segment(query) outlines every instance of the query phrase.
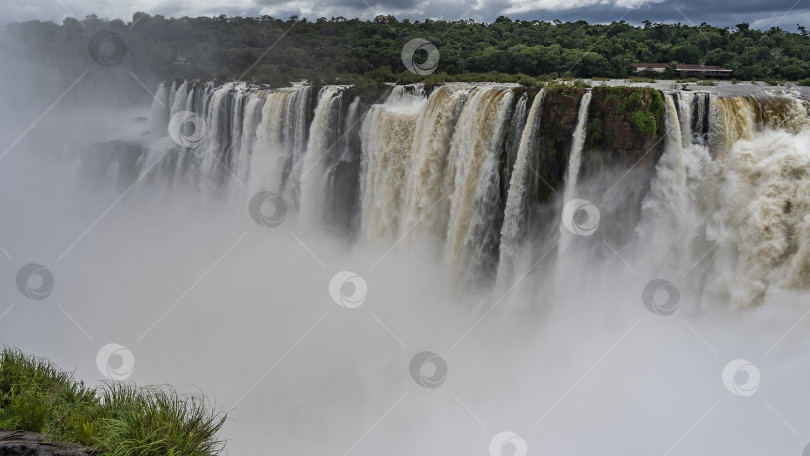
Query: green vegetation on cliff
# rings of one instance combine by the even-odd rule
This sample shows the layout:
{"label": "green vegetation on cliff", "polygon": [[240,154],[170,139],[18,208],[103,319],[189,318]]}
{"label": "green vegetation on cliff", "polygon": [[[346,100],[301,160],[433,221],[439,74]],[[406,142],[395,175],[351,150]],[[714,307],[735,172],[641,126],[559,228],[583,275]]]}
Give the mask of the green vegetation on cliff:
{"label": "green vegetation on cliff", "polygon": [[[628,112],[632,113],[631,121],[634,128],[637,132],[650,136],[654,136],[659,132],[663,125],[662,121],[664,108],[662,95],[658,90],[643,88],[641,89],[634,89],[630,95],[622,100],[618,107],[617,113],[621,114]],[[643,109],[643,97],[645,93],[649,94],[650,100],[648,109]],[[621,88],[614,88],[614,90],[621,90]]]}
{"label": "green vegetation on cliff", "polygon": [[[140,74],[152,70],[158,78],[244,79],[284,86],[289,80],[308,79],[316,83],[350,83],[364,80],[394,82],[497,81],[533,85],[537,77],[552,79],[559,77],[600,77],[623,78],[634,75],[633,62],[669,62],[665,77],[674,78],[675,63],[717,65],[732,69],[737,80],[797,80],[810,77],[810,34],[801,26],[796,34],[777,27],[762,32],[742,23],[732,28],[701,25],[646,23],[639,28],[623,21],[603,24],[499,18],[492,23],[477,23],[471,20],[443,21],[428,19],[421,21],[399,20],[392,16],[379,16],[371,21],[339,17],[323,18],[225,17],[169,18],[137,12],[131,22],[105,20],[92,15],[82,20],[67,17],[62,24],[34,21],[7,25],[0,42],[8,51],[48,62],[67,74],[81,74],[89,60],[87,52],[89,38],[97,31],[108,29],[124,39],[128,50],[122,67]],[[402,47],[411,39],[422,38],[436,46],[441,56],[435,73],[423,77],[407,71],[402,61]],[[425,60],[427,54],[416,52],[416,61]]]}
{"label": "green vegetation on cliff", "polygon": [[24,354],[18,350],[6,348],[0,352],[0,429],[39,432],[51,435],[57,440],[88,445],[112,456],[165,456],[169,455],[206,456],[218,454],[225,445],[217,435],[225,420],[225,414],[212,410],[207,400],[202,396],[182,395],[169,387],[138,387],[131,384],[109,383],[99,389],[89,388],[80,381],[75,380],[72,374],[61,370],[47,360]]}
{"label": "green vegetation on cliff", "polygon": [[632,116],[632,123],[635,130],[648,136],[655,136],[658,127],[656,118],[653,113],[646,111],[635,111]]}

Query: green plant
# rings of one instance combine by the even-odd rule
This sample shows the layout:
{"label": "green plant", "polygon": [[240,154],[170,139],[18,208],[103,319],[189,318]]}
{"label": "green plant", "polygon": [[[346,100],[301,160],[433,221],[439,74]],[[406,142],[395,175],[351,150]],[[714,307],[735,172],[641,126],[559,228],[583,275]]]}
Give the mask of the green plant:
{"label": "green plant", "polygon": [[605,96],[607,100],[614,99],[620,99],[624,98],[626,94],[626,90],[629,87],[623,86],[617,87],[608,87],[599,90],[604,90],[606,95]]}
{"label": "green plant", "polygon": [[217,454],[223,448],[223,442],[217,439],[217,434],[224,423],[224,417],[217,413],[211,411],[205,398],[201,396],[183,396],[170,387],[154,387],[139,388],[125,384],[108,384],[101,390],[101,401],[109,411],[110,416],[99,421],[102,430],[101,447],[108,451],[111,456],[124,456],[147,453],[157,455],[179,455],[200,456]]}
{"label": "green plant", "polygon": [[634,128],[637,131],[648,136],[655,136],[657,129],[657,120],[655,116],[652,112],[642,111],[635,111],[632,116],[631,121]]}
{"label": "green plant", "polygon": [[538,83],[538,79],[528,75],[523,74],[520,74],[516,75],[516,79],[517,78],[516,82],[522,85],[527,86],[536,86]]}
{"label": "green plant", "polygon": [[5,348],[0,353],[0,429],[18,429],[46,433],[59,440],[79,443],[95,447],[111,456],[163,456],[170,455],[211,456],[219,453],[225,445],[217,436],[226,418],[223,413],[215,411],[203,396],[180,394],[170,387],[162,386],[139,387],[133,384],[107,383],[99,389],[89,388],[45,359],[27,355],[15,349]]}
{"label": "green plant", "polygon": [[589,121],[587,125],[587,137],[590,143],[594,144],[598,144],[602,140],[604,135],[603,124],[603,120],[601,116],[593,116]]}
{"label": "green plant", "polygon": [[664,112],[664,101],[661,92],[657,90],[653,89],[649,89],[651,94],[650,110],[654,115],[656,119],[662,119]]}
{"label": "green plant", "polygon": [[634,90],[632,93],[621,101],[618,107],[618,113],[621,114],[626,112],[638,110],[642,104],[642,90]]}

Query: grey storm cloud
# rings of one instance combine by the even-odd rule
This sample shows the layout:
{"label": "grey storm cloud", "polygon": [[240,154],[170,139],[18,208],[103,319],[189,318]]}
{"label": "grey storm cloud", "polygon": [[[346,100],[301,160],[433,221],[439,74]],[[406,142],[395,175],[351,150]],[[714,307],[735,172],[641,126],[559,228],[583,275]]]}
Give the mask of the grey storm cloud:
{"label": "grey storm cloud", "polygon": [[104,18],[130,20],[133,13],[139,11],[171,17],[231,15],[248,16],[269,15],[281,18],[297,15],[311,19],[337,17],[370,19],[378,15],[393,15],[400,19],[422,20],[426,18],[450,20],[467,19],[490,22],[503,15],[516,19],[577,21],[582,20],[592,23],[606,23],[621,20],[637,25],[645,21],[698,25],[703,22],[719,26],[733,26],[744,21],[756,28],[765,29],[775,26],[794,31],[796,24],[810,24],[810,5],[792,0],[777,0],[766,2],[759,0],[716,1],[694,0],[194,0],[133,0],[112,2],[108,0],[4,0],[0,9],[0,23],[28,20],[47,20],[60,21],[67,16],[81,18],[92,13]]}

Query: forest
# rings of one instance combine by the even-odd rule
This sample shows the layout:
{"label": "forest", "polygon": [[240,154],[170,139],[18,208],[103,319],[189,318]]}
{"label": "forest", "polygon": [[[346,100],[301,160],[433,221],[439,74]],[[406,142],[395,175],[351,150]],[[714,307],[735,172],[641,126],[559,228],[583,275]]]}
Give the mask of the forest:
{"label": "forest", "polygon": [[[40,55],[63,72],[74,74],[88,61],[88,42],[93,34],[105,30],[120,36],[127,47],[123,69],[148,70],[160,78],[236,79],[281,86],[303,78],[318,84],[349,83],[476,81],[520,82],[526,84],[561,77],[625,78],[634,75],[633,62],[655,62],[673,64],[659,77],[674,78],[674,63],[716,65],[733,70],[733,77],[738,80],[795,81],[810,77],[810,37],[805,27],[797,24],[797,33],[775,27],[765,31],[754,29],[746,23],[720,28],[703,23],[697,26],[645,22],[637,27],[623,21],[606,24],[498,18],[493,22],[422,20],[399,20],[392,16],[378,16],[371,21],[339,17],[310,19],[293,16],[285,20],[272,17],[190,17],[173,18],[136,12],[131,21],[107,20],[91,15],[82,20],[67,18],[60,24],[36,21],[8,24],[2,32],[4,50],[13,54]],[[441,57],[434,73],[417,75],[404,66],[401,55],[404,44],[417,37],[435,44]],[[427,57],[423,50],[416,52],[416,60]]]}

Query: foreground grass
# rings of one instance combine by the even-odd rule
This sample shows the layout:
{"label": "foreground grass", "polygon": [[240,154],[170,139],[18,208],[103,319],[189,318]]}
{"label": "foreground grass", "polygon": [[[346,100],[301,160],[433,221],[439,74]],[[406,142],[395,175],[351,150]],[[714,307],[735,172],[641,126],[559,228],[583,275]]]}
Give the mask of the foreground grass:
{"label": "foreground grass", "polygon": [[109,383],[97,389],[86,387],[83,382],[75,380],[72,374],[59,369],[47,360],[24,354],[18,350],[6,348],[0,351],[0,429],[33,431],[52,435],[58,440],[91,446],[110,456],[201,456],[218,454],[224,447],[224,442],[218,438],[218,433],[226,418],[225,414],[212,409],[205,397],[180,394],[170,387],[143,387],[122,383]]}

